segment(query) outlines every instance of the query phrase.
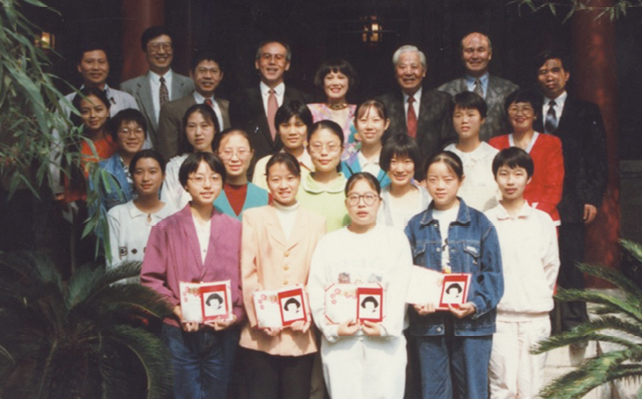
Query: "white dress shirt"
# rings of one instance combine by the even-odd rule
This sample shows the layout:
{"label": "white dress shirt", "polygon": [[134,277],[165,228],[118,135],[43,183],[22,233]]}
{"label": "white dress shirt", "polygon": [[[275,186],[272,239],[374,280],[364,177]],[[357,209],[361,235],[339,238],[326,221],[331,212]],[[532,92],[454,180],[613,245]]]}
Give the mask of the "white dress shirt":
{"label": "white dress shirt", "polygon": [[[155,73],[150,70],[148,75],[151,89],[151,94],[153,103],[155,120],[158,124],[159,119],[160,109],[160,80],[161,76]],[[168,92],[168,97],[171,102],[172,99],[172,86],[173,74],[171,68],[168,72],[163,75]]]}
{"label": "white dress shirt", "polygon": [[568,96],[568,94],[565,90],[561,95],[554,99],[548,98],[549,97],[544,96],[543,100],[542,117],[545,121],[545,119],[550,107],[549,102],[553,99],[557,105],[554,107],[557,120],[559,126],[559,121],[562,115],[564,108],[565,102]]}
{"label": "white dress shirt", "polygon": [[[211,99],[213,105],[213,109],[216,115],[218,122],[218,126],[220,130],[222,130],[224,125],[223,123],[223,119],[221,111],[216,100],[214,96],[212,96]],[[197,104],[203,104],[206,98],[199,93],[195,90],[193,93],[194,98]]]}
{"label": "white dress shirt", "polygon": [[[422,88],[420,87],[417,91],[417,92],[413,94],[414,101],[413,106],[417,120],[419,117],[419,112],[422,92]],[[406,120],[407,122],[408,106],[408,100],[410,96],[403,92],[404,109],[405,111]]]}
{"label": "white dress shirt", "polygon": [[[269,86],[262,82],[260,82],[260,89],[265,113],[267,118],[268,107],[269,91],[271,90]],[[278,108],[283,104],[284,98],[285,86],[283,82],[274,88],[275,94],[277,100]]]}

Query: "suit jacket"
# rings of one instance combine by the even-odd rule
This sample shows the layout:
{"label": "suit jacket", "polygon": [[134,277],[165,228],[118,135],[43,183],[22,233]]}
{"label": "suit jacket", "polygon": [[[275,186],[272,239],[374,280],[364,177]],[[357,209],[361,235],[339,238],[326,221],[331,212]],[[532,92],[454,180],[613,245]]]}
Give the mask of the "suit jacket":
{"label": "suit jacket", "polygon": [[[255,152],[254,159],[260,159],[265,156],[270,155],[278,150],[273,139],[272,139],[266,115],[266,111],[263,102],[258,84],[256,87],[247,88],[236,93],[231,97],[230,106],[230,116],[233,127],[245,130],[249,134]],[[300,100],[307,104],[310,100],[309,95],[296,89],[286,85],[283,102],[284,104],[294,100]]]}
{"label": "suit jacket", "polygon": [[[182,124],[185,113],[192,105],[196,104],[193,94],[192,93],[180,99],[166,103],[161,108],[159,119],[159,126],[156,149],[168,160],[179,154],[179,151],[186,141],[185,133]],[[222,129],[226,129],[230,127],[229,111],[229,101],[216,97],[214,98],[219,107],[223,118],[223,125]]]}
{"label": "suit jacket", "polygon": [[[583,209],[585,204],[590,204],[600,208],[606,187],[607,175],[606,144],[604,127],[599,107],[595,104],[578,100],[569,94],[566,100],[562,114],[557,129],[552,133],[561,139],[565,172],[562,199],[558,206],[562,223],[583,223]],[[544,131],[542,122],[543,118],[537,118],[534,123],[534,129],[538,131]]]}
{"label": "suit jacket", "polygon": [[[135,99],[141,111],[146,118],[148,134],[154,147],[157,147],[158,125],[158,121],[155,116],[149,73],[148,73],[123,82],[120,87],[120,89],[132,95]],[[194,85],[191,78],[172,72],[171,101],[177,100],[190,94],[194,89]]]}
{"label": "suit jacket", "polygon": [[[457,136],[453,126],[450,109],[451,98],[449,94],[435,90],[430,91],[424,88],[422,93],[417,124],[417,135],[416,140],[425,158],[440,151],[447,145],[456,141]],[[377,98],[385,104],[390,121],[390,125],[384,134],[382,141],[386,140],[391,134],[407,134],[406,117],[402,93],[400,89]]]}
{"label": "suit jacket", "polygon": [[[485,100],[488,108],[486,119],[480,130],[480,136],[481,140],[486,141],[493,137],[510,133],[511,129],[507,121],[504,105],[505,98],[520,87],[508,80],[503,79],[489,74],[488,86],[486,92]],[[441,85],[437,90],[446,92],[453,96],[457,94],[468,90],[466,79],[462,77]]]}
{"label": "suit jacket", "polygon": [[243,215],[241,264],[243,296],[249,322],[243,327],[239,344],[243,347],[282,356],[299,356],[317,351],[314,335],[311,328],[307,333],[294,332],[290,329],[284,329],[278,337],[271,337],[258,329],[252,294],[257,289],[276,289],[295,284],[307,285],[311,259],[317,243],[326,232],[326,223],[325,218],[300,206],[296,211],[295,222],[289,240],[286,240],[276,211],[272,205],[246,210]]}
{"label": "suit jacket", "polygon": [[[189,204],[180,211],[164,219],[152,228],[146,248],[141,273],[141,284],[148,286],[160,294],[173,306],[180,305],[180,295],[179,282],[210,282],[230,280],[233,306],[233,312],[241,322],[245,319],[240,283],[241,222],[216,211],[212,214],[210,236],[205,263],[202,260],[199,242]],[[178,326],[177,318],[168,316],[164,321],[171,325]]]}

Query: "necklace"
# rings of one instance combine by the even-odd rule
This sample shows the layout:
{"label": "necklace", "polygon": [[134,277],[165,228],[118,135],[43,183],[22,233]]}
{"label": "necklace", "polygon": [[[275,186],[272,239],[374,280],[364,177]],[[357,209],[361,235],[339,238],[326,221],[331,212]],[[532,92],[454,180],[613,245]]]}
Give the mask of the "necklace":
{"label": "necklace", "polygon": [[333,110],[342,110],[348,107],[348,104],[344,102],[343,103],[333,104],[328,104],[328,107]]}

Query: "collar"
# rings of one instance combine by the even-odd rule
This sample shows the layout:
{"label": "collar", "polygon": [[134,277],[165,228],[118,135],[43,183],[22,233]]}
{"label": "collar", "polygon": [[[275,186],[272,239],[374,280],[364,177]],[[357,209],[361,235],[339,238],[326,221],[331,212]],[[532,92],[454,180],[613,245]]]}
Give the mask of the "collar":
{"label": "collar", "polygon": [[[539,135],[539,133],[535,131],[525,151],[530,154],[530,153],[536,142]],[[509,144],[510,148],[515,146],[513,133],[508,134]]]}
{"label": "collar", "polygon": [[544,97],[544,106],[547,110],[548,109],[550,100],[554,100],[556,103],[556,109],[559,110],[564,108],[564,106],[565,102],[568,97],[568,93],[569,92],[565,91],[560,95],[554,99],[549,98],[545,96]]}
{"label": "collar", "polygon": [[[154,84],[160,85],[160,79],[161,75],[160,75],[150,70],[149,69],[148,74],[151,80]],[[172,79],[172,71],[171,68],[168,72],[163,75],[162,75],[165,79],[166,83],[167,82]]]}
{"label": "collar", "polygon": [[481,83],[483,88],[485,89],[484,92],[486,92],[486,88],[488,87],[489,78],[489,74],[487,71],[485,74],[478,78],[476,78],[468,74],[465,74],[465,79],[468,86],[474,85],[475,79],[479,79]]}
{"label": "collar", "polygon": [[[277,96],[281,96],[284,94],[285,88],[285,84],[282,82],[274,88],[275,94]],[[267,97],[269,94],[269,90],[271,89],[269,86],[262,82],[260,82],[260,90],[263,97]]]}
{"label": "collar", "polygon": [[[459,209],[455,223],[462,225],[466,225],[470,224],[471,218],[469,209],[465,202],[461,197],[456,197],[459,199],[460,203]],[[420,222],[420,224],[424,226],[436,223],[438,221],[433,217],[434,203],[435,202],[431,201],[426,212],[424,214]]]}
{"label": "collar", "polygon": [[286,206],[281,204],[275,200],[274,201],[273,199],[272,204],[277,211],[282,211],[280,212],[288,213],[295,212],[299,207],[299,202],[297,202],[293,205],[289,206]]}
{"label": "collar", "polygon": [[344,191],[346,182],[347,181],[343,174],[344,173],[339,173],[339,177],[337,178],[328,185],[321,185],[312,178],[312,172],[305,177],[302,183],[304,189],[308,192],[316,194],[320,194],[326,192],[332,194],[340,193]]}
{"label": "collar", "polygon": [[[129,216],[133,219],[140,217],[147,217],[148,213],[142,211],[136,207],[133,200],[128,202],[124,205],[126,205]],[[159,221],[165,218],[171,214],[170,207],[166,202],[162,209],[155,213],[152,213],[151,216],[153,219],[157,219]]]}
{"label": "collar", "polygon": [[517,219],[527,219],[533,213],[533,208],[529,205],[527,201],[525,200],[523,205],[516,217],[511,216],[503,206],[500,201],[495,209],[497,220]]}
{"label": "collar", "polygon": [[[413,95],[415,102],[417,102],[421,100],[422,91],[422,87],[420,85],[420,87]],[[403,99],[403,103],[404,105],[407,104],[408,99],[410,96],[406,94],[406,93],[402,91]]]}
{"label": "collar", "polygon": [[[197,104],[203,104],[206,98],[199,93],[195,90],[194,89],[193,95],[195,100]],[[215,95],[212,95],[211,99],[214,104],[216,102]]]}
{"label": "collar", "polygon": [[[107,98],[113,103],[115,103],[115,101],[113,99],[110,88],[106,82],[103,91],[104,91]],[[78,90],[81,90],[86,87],[85,86],[83,83]]]}
{"label": "collar", "polygon": [[362,168],[367,165],[372,164],[378,166],[380,165],[379,160],[380,157],[374,157],[376,158],[372,161],[368,161],[362,153],[361,151],[357,151],[357,158],[359,163]]}

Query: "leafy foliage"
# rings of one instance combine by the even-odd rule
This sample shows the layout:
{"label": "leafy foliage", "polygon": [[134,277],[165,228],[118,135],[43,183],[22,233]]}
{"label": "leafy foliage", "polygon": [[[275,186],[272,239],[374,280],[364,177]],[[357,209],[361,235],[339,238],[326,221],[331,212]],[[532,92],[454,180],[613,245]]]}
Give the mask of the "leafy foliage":
{"label": "leafy foliage", "polygon": [[[171,313],[171,307],[153,290],[137,284],[113,284],[121,279],[138,275],[140,271],[140,262],[130,262],[110,271],[100,268],[80,267],[65,285],[56,268],[49,259],[38,253],[17,252],[9,254],[0,254],[0,328],[0,397],[34,399],[57,398],[127,398],[139,378],[147,381],[147,399],[163,398],[170,390],[171,379],[168,374],[170,369],[164,344],[145,327],[153,319],[158,320]],[[132,371],[142,370],[138,375]]]}
{"label": "leafy foliage", "polygon": [[[571,344],[583,343],[591,340],[615,345],[619,349],[599,354],[593,358],[587,360],[578,368],[554,381],[540,392],[541,397],[552,398],[573,398],[582,397],[598,386],[614,381],[623,380],[635,381],[639,386],[642,381],[642,320],[642,290],[635,284],[615,270],[593,265],[584,264],[577,266],[584,272],[610,282],[618,287],[622,296],[587,290],[568,290],[560,289],[556,298],[565,301],[583,301],[598,305],[598,317],[580,325],[569,331],[542,341],[534,353],[542,353]],[[621,240],[623,247],[642,263],[642,246],[631,241]],[[638,391],[638,397],[642,398],[642,386]]]}
{"label": "leafy foliage", "polygon": [[642,7],[642,0],[616,0],[612,6],[596,5],[596,0],[511,0],[509,4],[517,4],[521,8],[523,7],[535,12],[542,10],[548,10],[554,15],[564,13],[564,22],[571,18],[576,12],[598,12],[596,19],[607,17],[612,21],[627,15],[627,11],[632,8]]}

